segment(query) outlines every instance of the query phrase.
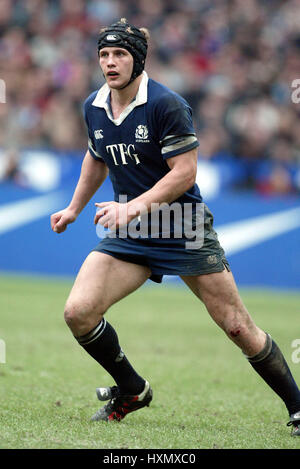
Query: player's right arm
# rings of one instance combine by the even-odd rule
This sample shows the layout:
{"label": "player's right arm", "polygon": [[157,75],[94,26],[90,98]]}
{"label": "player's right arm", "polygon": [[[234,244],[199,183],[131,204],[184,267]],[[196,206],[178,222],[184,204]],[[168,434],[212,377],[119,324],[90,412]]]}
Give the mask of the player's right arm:
{"label": "player's right arm", "polygon": [[89,151],[87,151],[82,164],[81,173],[71,201],[68,207],[58,212],[54,213],[51,217],[51,227],[54,232],[61,233],[66,230],[67,226],[75,221],[77,217],[107,177],[108,169],[105,163],[101,161],[96,161],[91,155]]}

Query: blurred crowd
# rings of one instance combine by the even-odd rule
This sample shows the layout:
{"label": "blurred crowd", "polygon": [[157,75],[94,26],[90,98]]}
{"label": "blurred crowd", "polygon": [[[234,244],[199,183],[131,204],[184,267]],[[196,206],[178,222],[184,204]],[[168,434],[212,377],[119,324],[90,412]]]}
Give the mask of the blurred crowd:
{"label": "blurred crowd", "polygon": [[86,131],[82,116],[82,105],[85,98],[103,84],[97,56],[97,38],[99,29],[124,16],[132,23],[150,29],[151,37],[146,69],[150,76],[183,95],[193,108],[195,125],[200,143],[199,158],[214,161],[225,158],[243,163],[244,173],[241,186],[254,188],[265,193],[287,193],[300,191],[300,103],[292,103],[292,81],[300,78],[300,0],[120,0],[0,0],[0,78],[6,83],[6,105],[0,104],[0,148],[7,149],[11,162],[7,170],[14,172],[19,148],[54,148],[61,151],[86,149]]}

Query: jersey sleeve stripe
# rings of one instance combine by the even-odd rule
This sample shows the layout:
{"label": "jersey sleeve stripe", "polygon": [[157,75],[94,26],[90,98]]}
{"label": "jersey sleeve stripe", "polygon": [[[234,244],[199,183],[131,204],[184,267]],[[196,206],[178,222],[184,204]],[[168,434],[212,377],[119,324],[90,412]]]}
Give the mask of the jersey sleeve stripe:
{"label": "jersey sleeve stripe", "polygon": [[166,140],[165,138],[163,143],[166,141],[165,145],[162,148],[162,155],[166,156],[165,155],[171,152],[175,152],[180,153],[180,150],[182,150],[193,145],[192,148],[199,145],[195,145],[193,144],[198,143],[195,135],[187,135],[189,136],[176,137],[172,136],[173,137]]}

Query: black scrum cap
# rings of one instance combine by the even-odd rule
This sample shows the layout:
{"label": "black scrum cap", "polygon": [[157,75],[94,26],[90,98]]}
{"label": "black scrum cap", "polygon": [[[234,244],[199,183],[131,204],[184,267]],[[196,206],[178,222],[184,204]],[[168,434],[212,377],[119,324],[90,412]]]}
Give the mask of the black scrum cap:
{"label": "black scrum cap", "polygon": [[120,47],[125,49],[133,56],[134,62],[132,76],[126,86],[132,82],[137,77],[141,74],[144,69],[145,61],[147,53],[147,48],[148,46],[146,36],[138,28],[128,23],[126,19],[122,18],[119,22],[113,24],[100,33],[98,40],[98,56],[101,49],[105,47]]}

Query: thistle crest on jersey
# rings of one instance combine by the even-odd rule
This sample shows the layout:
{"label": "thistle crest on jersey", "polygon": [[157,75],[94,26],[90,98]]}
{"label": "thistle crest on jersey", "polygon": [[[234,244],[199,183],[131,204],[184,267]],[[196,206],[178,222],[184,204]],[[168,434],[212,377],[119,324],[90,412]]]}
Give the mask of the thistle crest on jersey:
{"label": "thistle crest on jersey", "polygon": [[146,125],[138,125],[136,129],[135,136],[136,141],[140,143],[140,142],[144,142],[146,143],[150,141],[148,139],[147,141],[148,135],[148,129]]}

